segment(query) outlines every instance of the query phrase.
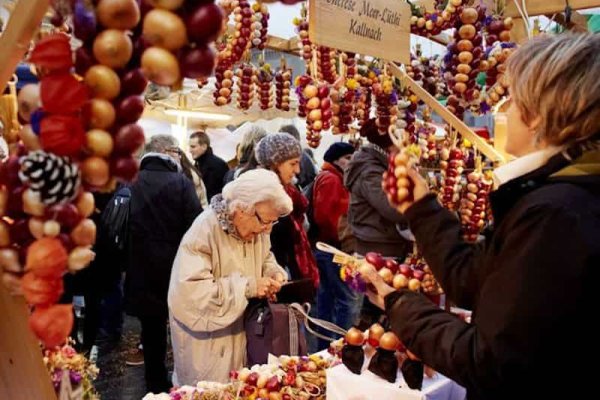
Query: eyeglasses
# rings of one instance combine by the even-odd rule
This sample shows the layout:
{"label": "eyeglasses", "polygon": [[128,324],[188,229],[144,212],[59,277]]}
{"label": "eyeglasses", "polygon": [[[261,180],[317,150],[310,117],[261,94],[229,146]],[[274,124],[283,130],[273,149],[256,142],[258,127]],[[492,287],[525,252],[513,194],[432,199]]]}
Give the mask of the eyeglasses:
{"label": "eyeglasses", "polygon": [[262,226],[266,227],[271,226],[271,227],[275,225],[279,222],[278,220],[272,221],[264,221],[260,216],[256,210],[254,214],[257,220]]}

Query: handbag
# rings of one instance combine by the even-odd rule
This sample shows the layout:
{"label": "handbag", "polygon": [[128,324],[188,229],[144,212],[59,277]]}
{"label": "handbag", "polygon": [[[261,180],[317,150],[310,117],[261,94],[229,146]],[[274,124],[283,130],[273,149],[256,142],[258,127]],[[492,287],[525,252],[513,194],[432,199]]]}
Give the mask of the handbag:
{"label": "handbag", "polygon": [[247,365],[266,364],[269,353],[276,356],[285,355],[297,356],[307,354],[307,347],[305,335],[300,328],[301,321],[294,312],[291,312],[288,304],[270,303],[265,300],[251,300],[244,313],[244,326],[247,342]]}

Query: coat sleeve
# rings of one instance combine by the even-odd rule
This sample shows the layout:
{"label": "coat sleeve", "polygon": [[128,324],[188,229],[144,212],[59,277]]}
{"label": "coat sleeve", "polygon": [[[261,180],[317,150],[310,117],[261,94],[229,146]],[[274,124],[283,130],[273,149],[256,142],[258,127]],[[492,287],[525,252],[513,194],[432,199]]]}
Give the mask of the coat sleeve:
{"label": "coat sleeve", "polygon": [[390,205],[382,188],[382,174],[375,171],[368,171],[361,178],[360,186],[361,192],[363,196],[375,211],[385,218],[387,220],[396,224],[403,223],[405,222],[405,217]]}
{"label": "coat sleeve", "polygon": [[243,276],[238,273],[216,279],[213,274],[212,259],[212,254],[217,245],[211,238],[211,229],[198,230],[198,236],[196,240],[182,242],[177,255],[169,289],[168,302],[170,312],[173,317],[192,331],[201,332],[211,332],[220,330],[229,326],[242,316],[248,303],[247,298],[256,296],[256,281],[253,277]]}
{"label": "coat sleeve", "polygon": [[454,214],[441,206],[435,194],[431,194],[412,205],[405,214],[419,248],[437,280],[441,285],[448,297],[460,307],[472,310],[477,284],[475,271],[484,253],[484,243],[474,245],[463,240],[460,222]]}
{"label": "coat sleeve", "polygon": [[[487,267],[491,269],[480,291],[477,312],[471,325],[438,308],[419,294],[407,291],[395,292],[386,297],[386,310],[393,330],[408,348],[427,364],[475,393],[491,393],[506,384],[526,384],[532,368],[538,368],[555,363],[554,353],[548,351],[565,337],[573,337],[573,316],[577,315],[586,283],[581,274],[582,266],[591,265],[591,254],[585,243],[586,239],[578,225],[577,218],[564,211],[542,207],[531,207],[520,220],[511,225],[497,254]],[[570,227],[570,233],[565,235],[565,227]]]}
{"label": "coat sleeve", "polygon": [[269,250],[262,268],[262,276],[267,277],[274,277],[278,273],[282,274],[287,281],[289,279],[288,275],[284,268],[281,267],[277,262],[273,253]]}
{"label": "coat sleeve", "polygon": [[349,200],[345,189],[338,178],[329,173],[318,176],[313,193],[313,202],[314,218],[319,230],[319,236],[325,239],[330,243],[336,243],[339,241],[338,230],[339,221],[342,215],[347,213]]}

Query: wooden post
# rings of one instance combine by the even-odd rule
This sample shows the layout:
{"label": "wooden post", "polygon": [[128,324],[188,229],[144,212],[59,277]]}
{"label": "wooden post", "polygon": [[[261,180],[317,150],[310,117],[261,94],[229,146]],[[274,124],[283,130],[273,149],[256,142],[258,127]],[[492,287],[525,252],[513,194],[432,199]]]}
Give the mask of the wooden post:
{"label": "wooden post", "polygon": [[[28,309],[22,297],[14,297],[9,294],[4,286],[0,283],[0,399],[28,399],[55,400],[56,398],[49,374],[43,363],[41,350],[28,325]],[[0,67],[0,86],[3,91],[12,76],[17,65],[22,59],[29,48],[29,44],[33,34],[38,28],[48,8],[49,0],[21,0],[15,6],[5,30],[0,37],[0,55],[2,55],[2,63]]]}
{"label": "wooden post", "polygon": [[38,29],[49,5],[49,0],[20,0],[16,5],[12,13],[5,30],[0,37],[0,55],[2,55],[2,64],[0,68],[0,87],[3,91],[15,70],[17,65],[23,58],[29,48],[30,42],[34,32]]}
{"label": "wooden post", "polygon": [[0,399],[21,399],[56,400],[56,398],[49,374],[43,363],[42,356],[42,351],[28,326],[28,317],[29,313],[23,297],[10,295],[0,282]]}
{"label": "wooden post", "polygon": [[524,23],[523,18],[519,17],[513,17],[513,27],[510,32],[512,41],[518,44],[521,44],[529,40],[527,29]]}
{"label": "wooden post", "polygon": [[503,155],[495,149],[482,138],[475,133],[461,120],[454,115],[445,107],[441,104],[430,94],[396,65],[389,62],[389,69],[391,73],[407,85],[412,92],[436,112],[449,124],[458,131],[461,135],[472,143],[485,155],[494,162],[500,164],[505,162]]}

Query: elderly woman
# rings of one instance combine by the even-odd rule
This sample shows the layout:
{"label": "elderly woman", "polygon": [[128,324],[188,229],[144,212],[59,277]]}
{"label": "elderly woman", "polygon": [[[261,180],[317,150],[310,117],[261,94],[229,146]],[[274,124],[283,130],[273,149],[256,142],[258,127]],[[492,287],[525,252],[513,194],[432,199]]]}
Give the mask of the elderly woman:
{"label": "elderly woman", "polygon": [[273,226],[281,216],[289,214],[292,210],[292,204],[275,173],[264,170],[255,170],[247,173],[224,187],[222,195],[217,195],[212,199],[210,208],[198,217],[183,238],[173,265],[168,296],[168,301],[175,367],[173,382],[178,385],[192,385],[201,380],[226,382],[230,371],[244,366],[246,346],[243,316],[250,299],[259,298],[272,298],[279,290],[287,277],[284,270],[279,266],[270,250],[271,245],[269,235]]}
{"label": "elderly woman", "polygon": [[425,362],[465,387],[468,399],[566,399],[587,398],[593,390],[587,383],[597,380],[597,368],[585,368],[599,350],[595,316],[600,305],[597,286],[600,263],[600,70],[600,34],[575,35],[563,34],[537,38],[526,43],[508,59],[511,100],[507,113],[508,126],[506,150],[518,158],[494,171],[498,187],[490,196],[495,228],[485,242],[474,245],[463,241],[460,222],[455,215],[442,207],[419,175],[411,169],[410,177],[414,183],[414,200],[401,206],[425,258],[450,299],[460,306],[473,310],[472,323],[468,324],[439,308],[417,293],[404,290],[397,292],[385,284],[376,272],[368,266],[361,270],[376,289],[368,294],[374,302],[385,308],[393,329],[408,348]]}

